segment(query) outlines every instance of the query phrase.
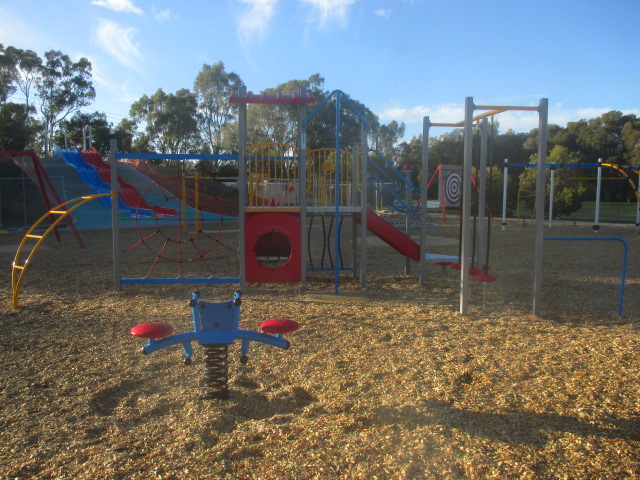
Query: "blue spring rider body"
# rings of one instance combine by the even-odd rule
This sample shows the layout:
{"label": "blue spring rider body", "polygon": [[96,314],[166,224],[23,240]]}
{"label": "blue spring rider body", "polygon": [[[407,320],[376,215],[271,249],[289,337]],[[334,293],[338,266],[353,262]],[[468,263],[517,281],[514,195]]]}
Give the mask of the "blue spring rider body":
{"label": "blue spring rider body", "polygon": [[237,339],[241,340],[241,363],[247,363],[250,341],[256,341],[284,349],[288,349],[291,343],[282,336],[300,328],[296,321],[285,319],[272,319],[264,322],[259,326],[265,333],[239,329],[241,291],[236,291],[233,299],[225,302],[213,303],[199,300],[199,292],[194,292],[189,304],[192,310],[194,327],[193,331],[171,335],[174,328],[167,324],[154,322],[141,324],[132,328],[130,334],[149,339],[142,349],[142,353],[149,354],[166,347],[182,344],[184,349],[184,364],[191,364],[193,359],[193,349],[192,342],[196,341],[204,348],[205,358],[205,373],[203,383],[203,398],[227,398],[229,394],[228,385],[228,346]]}

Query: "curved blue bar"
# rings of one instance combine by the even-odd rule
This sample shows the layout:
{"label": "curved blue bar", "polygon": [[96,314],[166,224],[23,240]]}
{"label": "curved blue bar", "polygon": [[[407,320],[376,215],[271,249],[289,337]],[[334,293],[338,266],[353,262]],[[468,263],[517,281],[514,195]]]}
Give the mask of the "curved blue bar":
{"label": "curved blue bar", "polygon": [[624,248],[623,251],[623,258],[621,278],[621,282],[619,298],[618,315],[621,316],[623,312],[623,306],[626,275],[628,255],[628,245],[625,239],[617,237],[545,237],[544,240],[555,241],[617,241],[622,243]]}

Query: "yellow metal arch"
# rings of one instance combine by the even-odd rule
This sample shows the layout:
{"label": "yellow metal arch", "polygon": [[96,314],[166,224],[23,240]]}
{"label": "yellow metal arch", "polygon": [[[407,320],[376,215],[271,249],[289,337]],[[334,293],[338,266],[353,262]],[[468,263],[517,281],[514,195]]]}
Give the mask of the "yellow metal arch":
{"label": "yellow metal arch", "polygon": [[638,188],[631,177],[627,171],[628,169],[635,173],[640,175],[640,168],[636,169],[632,167],[622,167],[616,164],[604,163],[601,165],[605,166],[612,167],[626,178],[629,184],[631,185],[638,200],[640,203],[640,192],[638,192]]}
{"label": "yellow metal arch", "polygon": [[[110,196],[114,202],[114,193],[104,193],[74,198],[55,207],[35,222],[25,235],[17,250],[12,267],[12,287],[13,309],[16,310],[18,306],[18,298],[21,285],[30,262],[44,240],[56,227],[62,220],[79,207],[92,200],[102,197]],[[53,214],[57,216],[42,235],[35,234],[36,229],[46,220],[50,218]],[[36,241],[35,245],[31,249],[25,261],[21,264],[20,259],[24,246],[30,241]],[[72,203],[73,205],[68,209],[63,209]]]}

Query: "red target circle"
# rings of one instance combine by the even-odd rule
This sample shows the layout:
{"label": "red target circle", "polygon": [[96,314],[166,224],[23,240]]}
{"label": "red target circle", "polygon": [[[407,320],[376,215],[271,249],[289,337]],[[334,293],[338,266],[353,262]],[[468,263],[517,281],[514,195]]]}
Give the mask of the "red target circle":
{"label": "red target circle", "polygon": [[445,187],[445,198],[447,205],[452,206],[457,205],[460,201],[461,190],[462,184],[462,178],[460,172],[450,172],[447,176]]}

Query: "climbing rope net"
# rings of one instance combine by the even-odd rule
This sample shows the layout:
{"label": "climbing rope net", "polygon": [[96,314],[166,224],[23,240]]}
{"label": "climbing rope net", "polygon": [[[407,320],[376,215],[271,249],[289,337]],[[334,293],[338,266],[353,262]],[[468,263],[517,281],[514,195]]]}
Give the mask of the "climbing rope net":
{"label": "climbing rope net", "polygon": [[[157,207],[150,216],[138,204],[131,218],[123,220],[123,227],[128,221],[132,231],[136,233],[122,252],[124,260],[127,254],[138,252],[132,259],[133,270],[139,273],[146,257],[144,279],[149,279],[163,275],[169,275],[177,269],[177,279],[195,280],[198,275],[207,278],[219,277],[222,270],[226,272],[229,268],[219,261],[224,255],[212,255],[212,251],[218,247],[234,253],[239,249],[233,243],[235,236],[225,234],[237,226],[238,199],[237,190],[231,186],[221,194],[210,193],[205,183],[179,176],[165,178],[150,185],[140,198],[148,198]],[[161,214],[161,211],[175,214]],[[146,252],[144,257],[139,250]],[[150,266],[148,253],[151,254]]]}

